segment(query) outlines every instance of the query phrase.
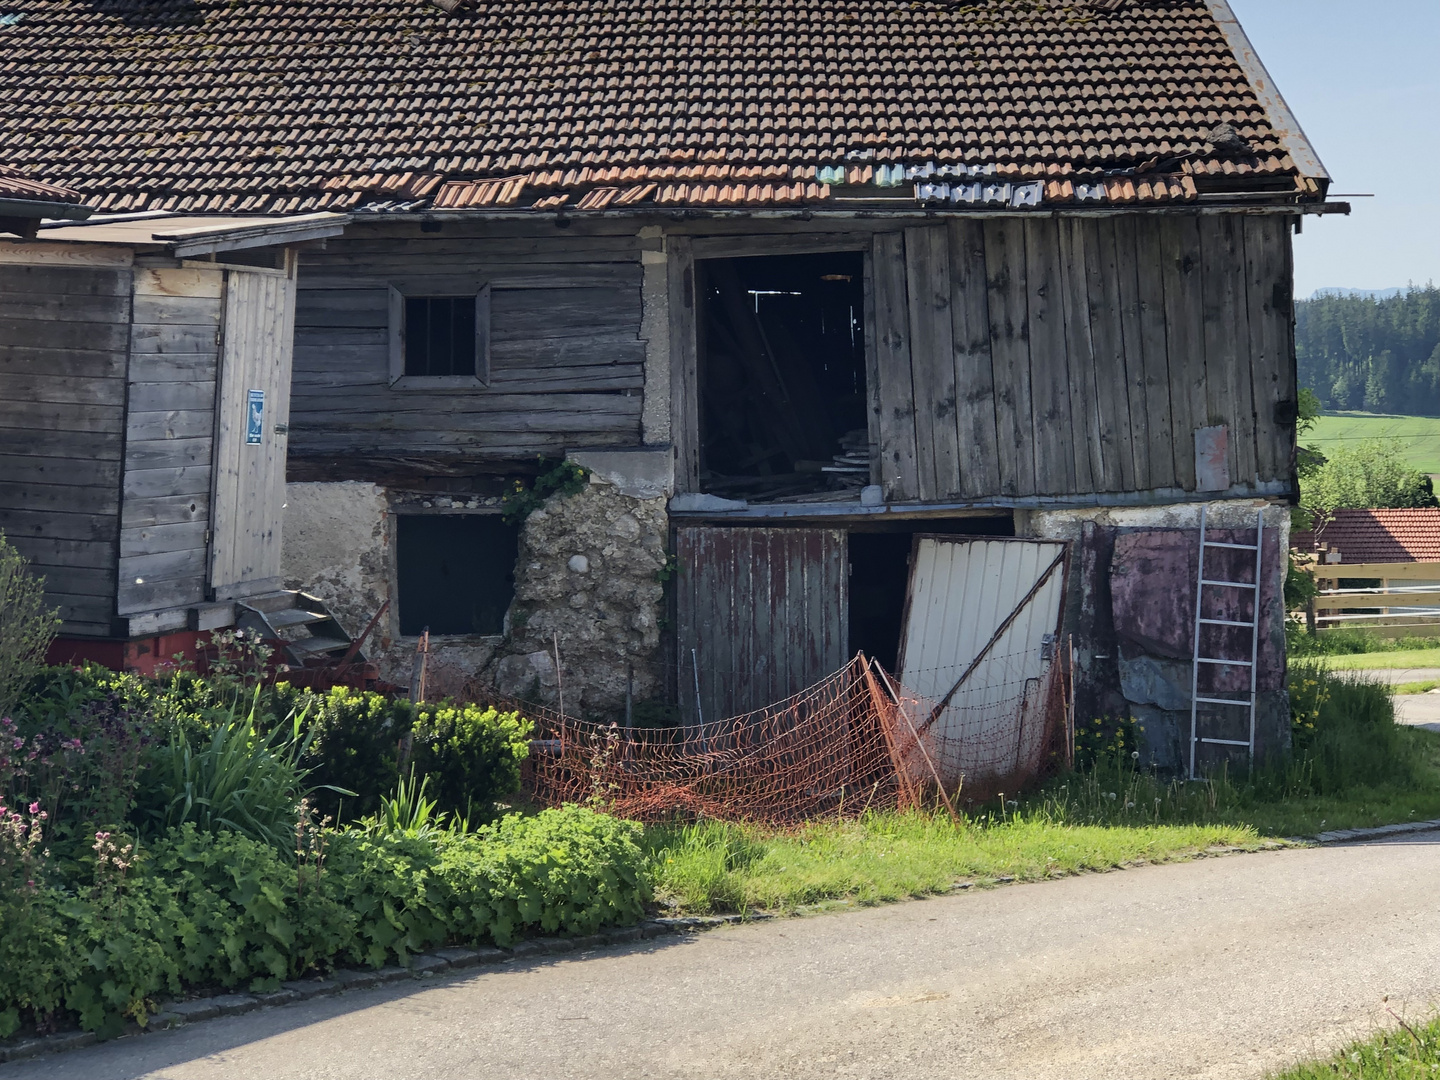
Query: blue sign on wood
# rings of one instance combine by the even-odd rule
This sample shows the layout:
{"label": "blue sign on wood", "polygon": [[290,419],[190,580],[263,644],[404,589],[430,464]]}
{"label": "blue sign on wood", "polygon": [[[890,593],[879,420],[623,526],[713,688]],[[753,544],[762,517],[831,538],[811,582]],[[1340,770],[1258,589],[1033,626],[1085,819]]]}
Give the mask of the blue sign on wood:
{"label": "blue sign on wood", "polygon": [[265,399],[265,391],[261,390],[251,389],[248,393],[247,423],[246,430],[246,443],[252,445],[259,445],[262,441]]}

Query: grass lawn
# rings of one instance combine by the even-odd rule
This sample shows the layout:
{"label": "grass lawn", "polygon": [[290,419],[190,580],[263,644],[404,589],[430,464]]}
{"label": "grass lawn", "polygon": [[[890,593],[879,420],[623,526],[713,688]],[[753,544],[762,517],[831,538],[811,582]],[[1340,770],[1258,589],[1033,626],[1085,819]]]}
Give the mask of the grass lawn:
{"label": "grass lawn", "polygon": [[1402,650],[1349,654],[1334,654],[1319,658],[1333,670],[1370,670],[1379,669],[1440,668],[1440,648],[1428,649]]}
{"label": "grass lawn", "polygon": [[1128,751],[1056,779],[1018,801],[972,805],[958,823],[944,813],[870,813],[858,820],[827,820],[781,829],[713,821],[652,825],[644,833],[648,872],[658,902],[679,912],[786,911],[826,902],[876,903],[950,891],[960,881],[1035,880],[1075,873],[1193,858],[1215,848],[1252,850],[1284,838],[1340,829],[1440,818],[1440,734],[1395,725],[1389,688],[1351,676],[1329,673],[1314,659],[1291,665],[1291,691],[1297,712],[1296,755],[1287,764],[1242,778],[1221,774],[1199,782],[1165,780],[1138,768]]}
{"label": "grass lawn", "polygon": [[1308,445],[1315,445],[1323,452],[1355,444],[1364,439],[1394,439],[1402,444],[1402,456],[1413,467],[1425,473],[1440,473],[1440,418],[1357,412],[1334,412],[1321,415],[1304,441]]}
{"label": "grass lawn", "polygon": [[657,901],[686,912],[766,910],[787,911],[824,901],[845,900],[867,904],[948,892],[960,881],[1036,880],[1080,872],[1189,858],[1211,847],[1259,848],[1264,841],[1249,825],[1197,825],[1132,827],[1072,826],[1026,816],[1003,822],[963,820],[958,826],[947,815],[872,813],[860,820],[811,823],[787,833],[713,821],[648,829],[646,840]]}
{"label": "grass lawn", "polygon": [[1431,1080],[1440,1075],[1440,1018],[1427,1024],[1402,1024],[1398,1029],[1381,1033],[1371,1038],[1351,1045],[1328,1059],[1303,1063],[1281,1073],[1272,1074],[1272,1080],[1368,1080]]}

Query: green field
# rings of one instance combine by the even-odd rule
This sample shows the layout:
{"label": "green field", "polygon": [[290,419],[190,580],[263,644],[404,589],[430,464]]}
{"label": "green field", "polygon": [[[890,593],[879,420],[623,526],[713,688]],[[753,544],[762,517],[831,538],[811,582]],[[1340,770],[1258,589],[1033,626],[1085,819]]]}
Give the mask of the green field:
{"label": "green field", "polygon": [[1354,444],[1363,439],[1396,439],[1403,445],[1403,456],[1415,468],[1422,472],[1440,474],[1440,417],[1411,416],[1357,412],[1324,413],[1317,421],[1314,428],[1301,440],[1307,445],[1316,445],[1323,453]]}

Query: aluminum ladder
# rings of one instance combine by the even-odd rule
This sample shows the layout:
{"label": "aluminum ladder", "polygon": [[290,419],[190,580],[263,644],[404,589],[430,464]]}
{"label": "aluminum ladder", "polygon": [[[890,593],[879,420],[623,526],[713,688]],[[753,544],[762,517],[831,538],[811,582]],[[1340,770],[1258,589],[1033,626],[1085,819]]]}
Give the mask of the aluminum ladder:
{"label": "aluminum ladder", "polygon": [[[1263,510],[1257,511],[1255,544],[1251,545],[1208,541],[1207,535],[1207,507],[1202,505],[1200,512],[1200,545],[1193,647],[1189,779],[1198,779],[1198,749],[1203,744],[1246,747],[1253,763],[1256,724],[1258,647],[1261,608],[1260,585],[1262,578]],[[1243,740],[1202,737],[1199,731],[1199,708],[1201,704],[1247,709],[1248,713],[1248,739]],[[1249,660],[1201,656],[1201,630],[1203,626],[1249,627],[1251,633]],[[1199,676],[1202,665],[1221,667],[1247,667],[1249,671],[1249,692],[1246,698],[1200,697]],[[1249,583],[1206,578],[1205,555],[1211,548],[1254,552],[1254,581]],[[1204,616],[1204,602],[1207,589],[1244,590],[1252,593],[1251,618],[1245,621],[1208,618]]]}

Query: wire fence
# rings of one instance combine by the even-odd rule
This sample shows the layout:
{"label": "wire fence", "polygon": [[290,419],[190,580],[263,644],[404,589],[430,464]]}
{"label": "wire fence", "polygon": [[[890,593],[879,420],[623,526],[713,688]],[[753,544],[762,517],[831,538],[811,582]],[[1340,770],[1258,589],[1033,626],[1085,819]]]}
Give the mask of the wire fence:
{"label": "wire fence", "polygon": [[860,654],[841,669],[793,697],[743,715],[670,728],[633,728],[579,719],[530,703],[513,703],[538,724],[527,771],[527,787],[539,804],[586,803],[626,818],[645,821],[700,817],[782,824],[829,816],[856,816],[868,809],[901,809],[944,806],[957,813],[966,804],[1017,790],[1068,761],[1074,752],[1068,656],[1045,663],[1040,677],[1005,679],[994,663],[985,683],[961,689],[944,707],[904,688],[877,663]]}

